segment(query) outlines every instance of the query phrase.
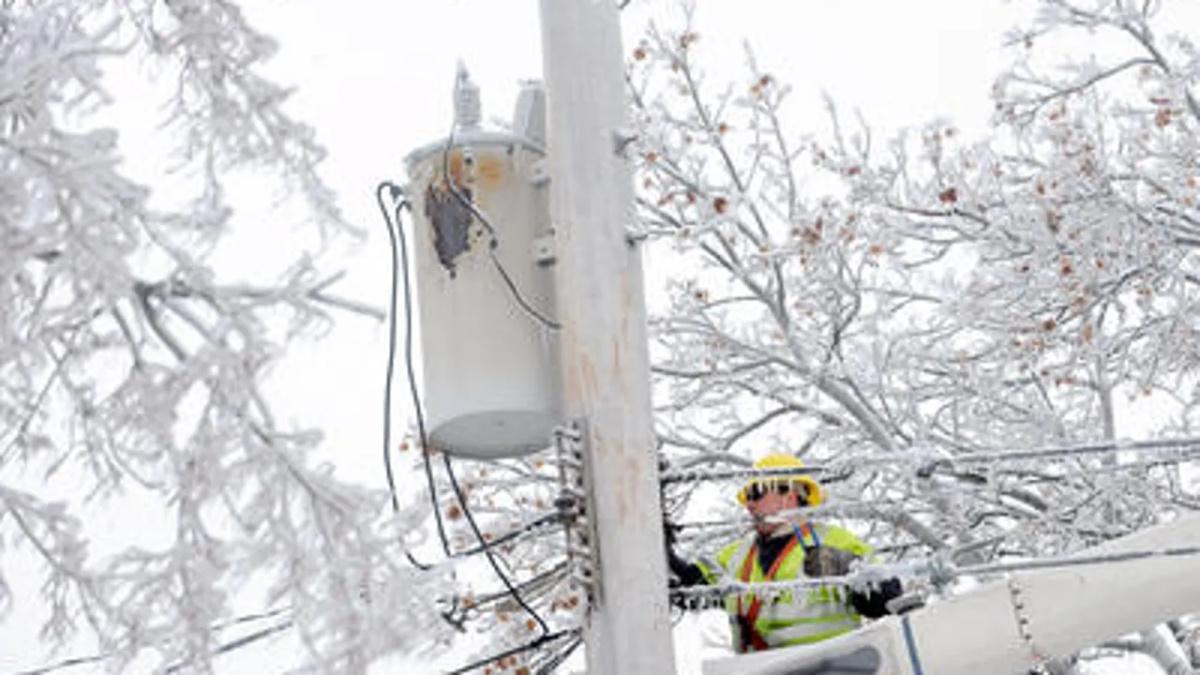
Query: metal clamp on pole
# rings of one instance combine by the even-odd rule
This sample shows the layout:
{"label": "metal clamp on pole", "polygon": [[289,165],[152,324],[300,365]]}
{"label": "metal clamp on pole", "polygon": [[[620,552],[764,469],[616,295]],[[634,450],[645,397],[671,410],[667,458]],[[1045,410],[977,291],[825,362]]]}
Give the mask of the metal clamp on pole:
{"label": "metal clamp on pole", "polygon": [[573,586],[585,594],[588,609],[593,605],[595,598],[595,567],[591,544],[593,537],[588,511],[588,505],[584,446],[585,438],[582,421],[574,421],[554,429],[553,436],[560,474],[560,494],[554,501],[564,525],[569,573]]}

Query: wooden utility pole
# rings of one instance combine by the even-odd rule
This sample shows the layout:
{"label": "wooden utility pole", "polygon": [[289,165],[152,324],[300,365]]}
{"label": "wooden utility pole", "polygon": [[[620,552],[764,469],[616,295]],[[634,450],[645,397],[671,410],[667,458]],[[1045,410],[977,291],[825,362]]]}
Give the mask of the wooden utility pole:
{"label": "wooden utility pole", "polygon": [[634,215],[631,170],[623,155],[622,130],[627,113],[619,14],[614,0],[541,0],[544,71],[546,85],[551,219],[555,230],[558,314],[560,321],[566,414],[584,422],[591,548],[594,565],[594,603],[589,609],[584,626],[588,671],[594,675],[661,675],[675,673],[669,616],[657,461],[651,416],[648,350],[640,251],[628,241],[626,230]]}

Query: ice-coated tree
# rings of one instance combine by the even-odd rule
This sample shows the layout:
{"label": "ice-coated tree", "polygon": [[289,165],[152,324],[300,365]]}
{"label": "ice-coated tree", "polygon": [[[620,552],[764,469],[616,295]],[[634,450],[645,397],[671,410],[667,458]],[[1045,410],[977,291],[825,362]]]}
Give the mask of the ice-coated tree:
{"label": "ice-coated tree", "polygon": [[[1115,0],[1031,1],[1029,21],[1011,33],[1012,66],[996,81],[994,122],[984,138],[964,138],[950,122],[935,121],[890,140],[876,139],[863,119],[849,124],[829,101],[830,134],[798,136],[787,130],[787,86],[748,57],[748,78],[721,85],[702,66],[703,37],[689,26],[653,29],[632,51],[630,79],[638,118],[639,208],[650,235],[694,265],[672,282],[670,310],[655,322],[661,440],[674,468],[704,468],[783,448],[822,468],[843,513],[859,516],[892,561],[937,554],[959,563],[1069,552],[1199,508],[1195,479],[1179,463],[1188,453],[1076,453],[1019,462],[1002,456],[1005,451],[1195,436],[1200,213],[1197,82],[1200,74],[1194,31],[1170,18],[1171,2]],[[1173,673],[1190,667],[1176,636],[1197,656],[1195,625],[1184,621],[1167,630],[1147,631],[1136,644]],[[702,529],[694,544],[701,550],[731,533]],[[1138,418],[1152,406],[1162,424],[1148,429]],[[692,491],[672,490],[673,509],[682,509]],[[691,503],[689,513],[737,514]]]}
{"label": "ice-coated tree", "polygon": [[[831,132],[799,135],[790,130],[786,83],[747,58],[747,78],[722,84],[704,67],[703,38],[688,22],[651,28],[629,51],[630,88],[637,139],[625,149],[637,164],[638,216],[658,264],[671,266],[670,307],[653,319],[658,431],[671,480],[664,491],[685,553],[704,553],[749,529],[725,482],[716,491],[690,478],[775,450],[793,451],[818,468],[835,497],[822,513],[847,518],[877,545],[885,561],[901,563],[936,556],[957,566],[1069,553],[1197,509],[1196,442],[1132,445],[1112,453],[1116,441],[1193,438],[1196,421],[1196,242],[1200,240],[1195,88],[1200,61],[1168,2],[1029,1],[1030,19],[1010,35],[1013,63],[996,81],[994,121],[983,138],[966,138],[948,121],[937,121],[882,141],[861,118],[849,124],[827,101]],[[469,501],[528,603],[556,630],[570,627],[581,602],[557,527],[544,527],[557,486],[556,455],[529,460],[460,466]],[[491,636],[496,650],[543,633],[536,620],[486,572],[464,576],[451,616]],[[1200,661],[1197,622],[1188,617],[1082,653],[1054,670],[1085,669],[1089,660],[1129,651],[1148,653],[1168,672],[1186,672]],[[573,641],[493,661],[493,673],[551,664]],[[443,484],[452,548],[479,551],[460,506]],[[1065,451],[1029,458],[1013,452],[1048,448]],[[1140,418],[1152,408],[1160,424],[1149,428]]]}
{"label": "ice-coated tree", "polygon": [[[1005,451],[1195,434],[1197,258],[1200,231],[1196,47],[1165,1],[1031,0],[1032,18],[1012,34],[1013,66],[997,81],[995,122],[986,138],[967,138],[942,121],[881,142],[861,120],[848,124],[830,101],[831,134],[796,135],[788,126],[787,85],[748,58],[748,77],[722,88],[702,68],[703,37],[687,26],[653,29],[630,52],[640,219],[660,257],[678,266],[669,310],[655,319],[660,439],[671,470],[741,464],[768,449],[790,449],[821,469],[836,504],[894,562],[937,554],[959,564],[1066,552],[1138,529],[1200,505],[1177,452],[1100,452],[1015,461]],[[496,672],[551,668],[579,643],[573,628],[584,600],[574,585],[559,524],[562,475],[574,467],[553,451],[528,460],[459,466],[465,500],[529,613],[482,560],[463,507],[439,476],[448,551],[470,559],[452,594],[437,570],[421,572],[405,557],[405,533],[425,530],[427,512],[416,506],[393,514],[381,495],[339,482],[309,458],[320,436],[277,422],[262,384],[292,338],[321,330],[335,312],[358,307],[337,297],[315,261],[323,238],[352,235],[316,170],[322,154],[311,132],[285,111],[286,92],[260,73],[274,46],[226,0],[10,0],[0,3],[0,514],[0,607],[11,620],[40,603],[45,644],[110,669],[213,671],[216,658],[259,637],[289,631],[301,648],[296,665],[329,672],[360,672],[379,653],[428,646],[458,627],[475,649],[498,650],[555,634],[532,651],[500,655],[481,667]],[[226,196],[235,182],[248,176],[277,179],[307,210],[314,248],[299,247],[280,278],[217,264],[217,252],[243,223]],[[150,116],[174,138],[162,184],[139,184],[121,163],[129,142],[106,123],[116,72],[142,85]],[[695,552],[747,527],[732,506],[689,481],[667,487],[672,516],[722,518],[727,527],[684,528],[680,545]],[[1197,623],[1185,619],[1105,648],[1146,651],[1175,672],[1200,663]],[[1152,404],[1168,422],[1148,430],[1133,419]],[[20,564],[37,561],[36,590]],[[105,519],[134,508],[138,522]]]}
{"label": "ice-coated tree", "polygon": [[[0,4],[0,553],[0,607],[10,621],[44,618],[43,642],[62,648],[56,658],[89,660],[115,672],[133,664],[150,671],[210,672],[215,656],[257,636],[289,629],[298,639],[296,665],[333,673],[360,671],[374,654],[436,637],[439,627],[425,585],[434,575],[418,575],[403,557],[404,533],[424,512],[391,513],[380,494],[340,483],[308,457],[320,435],[278,423],[260,385],[292,337],[317,332],[340,310],[357,308],[330,290],[337,277],[322,273],[314,263],[324,239],[352,234],[316,170],[323,154],[311,131],[283,108],[287,92],[260,73],[276,45],[246,23],[236,3],[223,0],[7,0]],[[209,260],[238,220],[225,195],[232,176],[270,181],[308,212],[294,240],[318,243],[291,251],[286,274],[262,278],[260,269],[221,268]],[[175,141],[158,163],[172,168],[161,184],[139,184],[122,171],[127,140],[103,122],[114,96],[107,81],[116,74],[124,78],[120,96],[139,96],[137,112]],[[33,558],[39,571],[31,574],[13,561]]]}

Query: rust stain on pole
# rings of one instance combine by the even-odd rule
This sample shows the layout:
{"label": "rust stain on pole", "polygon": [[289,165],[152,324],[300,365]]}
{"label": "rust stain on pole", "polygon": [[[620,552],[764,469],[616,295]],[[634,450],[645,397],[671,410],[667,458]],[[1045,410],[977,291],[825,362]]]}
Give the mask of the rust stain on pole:
{"label": "rust stain on pole", "polygon": [[642,511],[639,504],[635,503],[629,504],[630,500],[635,500],[638,493],[637,485],[644,475],[644,471],[635,455],[631,456],[627,455],[624,463],[623,480],[624,488],[622,492],[623,498],[621,502],[622,520],[624,522],[626,509],[635,516],[639,515]]}
{"label": "rust stain on pole", "polygon": [[640,263],[627,244],[623,227],[634,207],[629,165],[612,154],[612,132],[627,124],[619,16],[614,2],[541,0],[547,97],[546,138],[550,163],[549,199],[556,235],[559,306],[564,328],[562,343],[569,411],[588,423],[592,482],[588,486],[595,514],[591,521],[599,549],[597,582],[599,598],[584,628],[588,672],[597,675],[658,675],[675,672],[666,592],[667,586],[654,449]]}
{"label": "rust stain on pole", "polygon": [[573,392],[570,392],[578,402],[589,402],[593,400],[598,389],[598,380],[595,368],[590,358],[581,354],[578,363],[578,373],[579,377]]}

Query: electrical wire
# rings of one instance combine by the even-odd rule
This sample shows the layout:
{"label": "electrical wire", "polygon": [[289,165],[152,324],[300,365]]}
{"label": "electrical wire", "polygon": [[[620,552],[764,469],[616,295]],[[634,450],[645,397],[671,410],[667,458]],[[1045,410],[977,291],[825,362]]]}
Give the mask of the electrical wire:
{"label": "electrical wire", "polygon": [[[451,549],[438,503],[437,489],[428,455],[424,450],[427,446],[424,415],[416,385],[416,378],[412,353],[412,302],[407,259],[407,242],[399,232],[401,211],[412,207],[403,197],[402,189],[389,181],[382,181],[377,188],[376,197],[388,230],[392,256],[391,290],[389,308],[389,345],[384,388],[383,451],[385,470],[392,507],[395,513],[400,511],[391,456],[391,414],[397,335],[396,306],[400,295],[400,286],[403,282],[403,294],[405,323],[404,348],[406,371],[423,451],[424,467],[427,483],[431,492],[437,529],[444,553],[448,558],[459,558],[484,552],[482,547],[456,552]],[[558,514],[548,514],[498,538],[492,545],[513,539],[558,517]],[[394,220],[384,201],[384,190],[397,202]],[[416,561],[409,551],[405,551],[409,559],[418,568],[426,570],[431,566]],[[400,270],[404,272],[401,283]]]}
{"label": "electrical wire", "polygon": [[[541,594],[546,592],[564,579],[569,571],[569,564],[564,560],[553,567],[520,583],[518,587],[523,593],[527,592],[537,594]],[[463,613],[481,611],[509,595],[507,590],[484,593],[475,595],[469,607],[464,607]]]}
{"label": "electrical wire", "polygon": [[992,563],[959,567],[942,560],[926,558],[903,565],[867,565],[850,574],[815,578],[807,577],[786,580],[746,582],[735,580],[728,580],[713,584],[671,589],[671,597],[680,599],[721,597],[756,592],[768,595],[833,586],[856,586],[867,585],[881,578],[894,577],[910,579],[923,577],[942,582],[970,576],[984,576],[1031,570],[1059,569],[1106,564],[1119,564],[1156,558],[1200,557],[1200,545],[1152,550],[1140,550],[1052,557],[1020,561]]}
{"label": "electrical wire", "polygon": [[479,210],[456,186],[449,173],[449,157],[458,123],[452,125],[442,152],[442,179],[447,189],[457,202],[484,226],[490,237],[488,251],[489,257],[494,267],[501,277],[515,302],[535,320],[551,330],[561,330],[561,324],[547,317],[534,308],[525,298],[494,252],[499,247],[499,239],[495,228],[488,217]]}
{"label": "electrical wire", "polygon": [[[395,199],[402,197],[402,189],[384,180],[377,190],[377,197],[389,230],[394,262],[399,262],[399,269],[393,266],[393,302],[397,288],[395,280],[398,271],[403,277],[405,321],[405,361],[424,462],[426,477],[429,484],[439,536],[447,557],[458,557],[451,551],[442,519],[429,455],[430,451],[420,396],[417,389],[412,348],[412,302],[409,278],[409,262],[406,239],[400,226],[402,209],[411,208],[407,201],[401,199],[394,208],[395,220],[394,224],[383,200],[383,189],[388,188]],[[550,634],[549,628],[543,619],[524,599],[500,566],[490,545],[484,536],[467,503],[466,497],[454,472],[449,456],[443,453],[442,457],[446,473],[461,510],[479,544],[481,551],[498,577],[516,602],[537,622],[542,634],[539,640]],[[391,466],[390,449],[390,421],[385,423],[385,463],[393,504],[399,508]],[[391,366],[389,367],[385,397],[388,406],[384,420],[390,419]],[[394,340],[389,346],[389,365],[394,364]]]}
{"label": "electrical wire", "polygon": [[510,291],[511,295],[520,307],[546,327],[552,330],[561,330],[562,327],[560,323],[546,317],[528,303],[520,292],[513,280],[500,262],[494,251],[489,251],[489,255],[494,267],[501,277]]}
{"label": "electrical wire", "polygon": [[[1126,442],[1111,442],[1011,451],[964,453],[951,456],[928,457],[902,453],[893,453],[854,458],[853,462],[808,466],[801,469],[804,473],[824,475],[823,482],[831,482],[828,474],[852,473],[859,469],[893,465],[912,464],[919,475],[930,474],[938,470],[952,470],[959,465],[1027,461],[1037,459],[1064,458],[1122,452],[1159,453],[1174,457],[1180,463],[1196,460],[1200,454],[1200,438],[1185,438]],[[699,481],[712,481],[741,478],[757,478],[784,477],[795,473],[797,469],[757,469],[746,466],[722,470],[677,469],[663,473],[659,480],[665,484]]]}
{"label": "electrical wire", "polygon": [[395,308],[397,296],[397,270],[399,266],[396,238],[391,219],[383,198],[383,190],[390,189],[393,199],[402,199],[402,193],[397,194],[397,186],[385,181],[377,185],[376,194],[377,201],[385,221],[391,245],[392,259],[391,285],[389,307],[389,345],[384,388],[383,441],[383,453],[386,477],[393,511],[398,513],[400,509],[394,478],[394,474],[391,459],[391,414],[392,382],[394,377],[396,332]]}
{"label": "electrical wire", "polygon": [[[389,305],[389,340],[384,391],[383,434],[383,454],[386,478],[393,512],[399,514],[400,510],[391,458],[391,413],[397,331],[396,320],[396,308],[398,292],[398,272],[401,268],[399,257],[403,253],[406,261],[407,255],[403,238],[397,244],[401,210],[408,204],[400,187],[389,181],[383,181],[376,187],[376,198],[387,228],[390,244],[392,266]],[[405,348],[409,369],[410,384],[415,382],[411,367],[411,296],[407,271],[407,263],[404,264]],[[444,546],[448,547],[434,491],[434,510],[439,534]],[[406,547],[405,555],[413,566],[423,571],[431,569],[430,565],[420,562]],[[396,203],[394,224],[385,202],[383,193],[386,188]],[[412,384],[418,424],[423,437],[423,420],[414,384]],[[434,486],[427,452],[424,457],[427,479],[432,490]]]}
{"label": "electrical wire", "polygon": [[[715,481],[742,478],[750,479],[755,478],[765,479],[772,478],[786,478],[794,475],[799,471],[795,468],[767,468],[763,469],[746,467],[722,470],[698,470],[694,469],[674,470],[664,473],[660,477],[660,482],[665,485],[676,483],[707,481]],[[799,470],[806,474],[821,475],[837,471],[831,467],[807,465]]]}
{"label": "electrical wire", "polygon": [[[55,671],[99,663],[118,657],[116,653],[71,657],[49,665],[42,666],[31,670],[20,671],[15,675],[46,675]],[[285,618],[281,622],[229,642],[223,643],[210,652],[211,657],[230,652],[284,630],[293,626],[293,619]],[[291,605],[272,610],[236,617],[226,621],[212,624],[211,628],[215,633],[232,627],[276,617],[292,610]],[[167,672],[173,672],[185,665],[179,663],[168,667]]]}
{"label": "electrical wire", "polygon": [[583,640],[582,635],[578,635],[557,653],[552,655],[549,659],[537,666],[536,675],[549,675],[560,665],[582,644]]}
{"label": "electrical wire", "polygon": [[[562,514],[558,512],[551,512],[526,522],[519,527],[505,534],[488,541],[488,546],[494,548],[520,538],[527,534],[545,526],[561,522],[563,518]],[[483,553],[482,545],[458,551],[455,555],[463,557]]]}
{"label": "electrical wire", "polygon": [[512,656],[536,649],[550,642],[567,636],[578,635],[580,631],[576,629],[569,629],[543,635],[526,644],[477,660],[452,671],[448,671],[445,675],[461,675],[475,669]]}
{"label": "electrical wire", "polygon": [[465,518],[480,544],[483,553],[498,577],[517,603],[536,621],[544,637],[550,633],[549,627],[541,616],[527,603],[508,577],[500,567],[491,546],[484,536],[466,502],[465,496],[454,473],[449,456],[443,453],[443,462],[450,482]]}
{"label": "electrical wire", "polygon": [[[429,485],[439,537],[446,556],[451,558],[483,553],[508,593],[538,624],[542,635],[529,643],[503,652],[454,671],[450,675],[466,672],[484,664],[533,649],[565,635],[578,635],[578,630],[552,633],[542,617],[530,606],[500,567],[492,550],[496,542],[488,543],[466,502],[465,496],[448,455],[442,454],[445,471],[466,520],[479,543],[478,547],[457,553],[451,550],[441,515],[429,454],[428,440],[413,366],[412,349],[412,308],[406,239],[401,228],[401,213],[404,208],[411,208],[399,187],[385,180],[377,189],[377,200],[388,228],[393,264],[389,355],[385,391],[384,457],[387,477],[393,508],[398,512],[399,506],[391,463],[390,432],[391,391],[394,368],[396,329],[395,325],[398,269],[404,276],[405,354],[407,372],[421,444],[426,478]],[[454,142],[456,124],[451,126],[442,155],[442,178],[447,189],[457,202],[482,224],[490,238],[488,254],[493,265],[516,304],[541,325],[552,330],[561,330],[561,324],[542,314],[528,302],[495,253],[500,241],[492,223],[455,185],[449,174],[449,154]],[[497,540],[506,541],[561,517],[557,513],[539,518]],[[401,199],[396,206],[394,222],[383,200],[384,188],[391,190],[393,199]],[[548,669],[555,667],[579,645],[579,638],[553,660]],[[539,672],[550,672],[545,667]]]}
{"label": "electrical wire", "polygon": [[[961,464],[1021,462],[1044,458],[1063,459],[1120,452],[1146,453],[1156,457],[1156,463],[1186,463],[1200,458],[1200,439],[1184,438],[1125,442],[1092,443],[1073,446],[967,454],[921,462],[921,458],[888,455],[856,460],[856,466],[807,466],[802,471],[818,474],[834,471],[850,471],[867,466],[907,463],[917,465],[919,475],[927,475],[936,470],[952,470]],[[1022,561],[989,563],[968,567],[955,567],[934,559],[924,567],[906,567],[909,576],[949,579],[965,576],[983,576],[1023,570],[1052,569],[1079,565],[1112,564],[1155,557],[1199,556],[1200,547],[1177,547],[1158,551],[1140,551],[1047,558]],[[863,581],[856,574],[844,577],[756,583],[724,583],[713,586],[671,589],[671,599],[687,602],[710,599],[755,590],[767,592],[834,584],[852,585]],[[693,484],[702,481],[741,478],[763,478],[788,474],[789,470],[740,468],[715,471],[678,470],[665,472],[660,480],[665,485],[675,483]],[[825,506],[795,510],[811,515],[815,511],[836,513],[845,510],[846,514],[874,514],[877,505],[854,505],[850,508]],[[681,523],[678,527],[740,529],[738,521]]]}

